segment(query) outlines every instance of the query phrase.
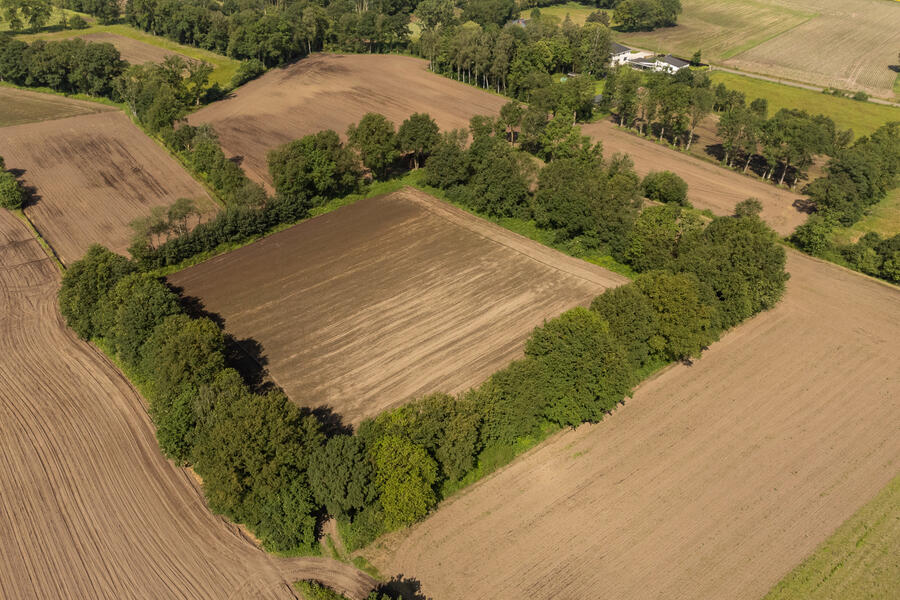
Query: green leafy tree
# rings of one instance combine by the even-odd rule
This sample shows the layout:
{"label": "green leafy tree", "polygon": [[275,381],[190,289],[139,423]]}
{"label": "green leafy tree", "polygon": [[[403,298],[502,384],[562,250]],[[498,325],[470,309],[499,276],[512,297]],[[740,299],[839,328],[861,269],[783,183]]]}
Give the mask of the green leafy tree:
{"label": "green leafy tree", "polygon": [[686,182],[677,175],[669,171],[660,171],[658,172],[651,172],[643,179],[642,186],[643,193],[647,198],[668,204],[675,204],[683,206],[690,206],[687,197],[688,186]]}
{"label": "green leafy tree", "polygon": [[575,426],[583,422],[596,422],[623,400],[635,381],[633,366],[623,346],[610,332],[608,323],[597,313],[578,306],[536,329],[526,344],[525,355],[542,364],[547,378],[540,386],[547,393],[545,414],[547,419],[564,426]]}
{"label": "green leafy tree", "polygon": [[462,129],[442,133],[440,140],[431,156],[427,160],[425,166],[425,182],[429,185],[445,189],[467,182],[471,174],[469,170],[469,163],[465,149],[465,145],[468,134]]}
{"label": "green leafy tree", "polygon": [[63,276],[59,294],[60,311],[70,327],[83,339],[89,339],[104,332],[97,329],[98,307],[112,288],[123,278],[136,271],[135,265],[124,257],[114,253],[103,247],[95,244],[90,247],[83,258],[70,264]]}
{"label": "green leafy tree", "polygon": [[9,172],[0,170],[0,207],[11,209],[18,209],[23,206],[25,198],[25,193],[21,185],[15,176]]}
{"label": "green leafy tree", "polygon": [[373,502],[375,495],[373,484],[373,469],[361,439],[357,436],[337,435],[313,450],[309,468],[309,481],[316,502],[326,507],[329,514],[338,517],[350,516]]}
{"label": "green leafy tree", "polygon": [[437,480],[437,465],[424,449],[399,436],[389,435],[378,440],[372,452],[375,469],[375,481],[384,511],[386,527],[392,529],[408,525],[424,517],[437,501],[433,486]]}
{"label": "green leafy tree", "polygon": [[383,115],[376,113],[367,113],[357,125],[350,125],[347,131],[347,135],[350,145],[357,149],[363,164],[380,178],[385,178],[390,167],[399,156],[397,136],[392,123]]}
{"label": "green leafy tree", "polygon": [[655,308],[635,284],[629,284],[607,290],[593,300],[590,308],[601,316],[609,325],[611,334],[623,344],[630,359],[636,369],[644,366],[649,363],[651,354],[650,340],[659,332]]}
{"label": "green leafy tree", "polygon": [[677,255],[678,242],[687,231],[698,229],[700,225],[696,218],[683,212],[677,205],[665,205],[646,207],[636,221],[630,235],[624,258],[638,272],[666,268]]}
{"label": "green leafy tree", "polygon": [[402,123],[398,131],[397,139],[400,152],[411,155],[413,159],[414,168],[418,169],[432,153],[440,141],[439,129],[435,121],[426,113],[415,113]]}

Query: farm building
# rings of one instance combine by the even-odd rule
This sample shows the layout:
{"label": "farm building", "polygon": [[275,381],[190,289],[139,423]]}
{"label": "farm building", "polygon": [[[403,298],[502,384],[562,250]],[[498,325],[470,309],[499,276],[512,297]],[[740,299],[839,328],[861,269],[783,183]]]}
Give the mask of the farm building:
{"label": "farm building", "polygon": [[629,47],[614,42],[610,44],[611,63],[614,67],[623,64],[628,61],[631,51]]}
{"label": "farm building", "polygon": [[671,54],[660,57],[643,57],[633,58],[624,62],[634,68],[642,70],[650,70],[660,72],[666,72],[673,74],[685,67],[689,66],[690,62],[673,56]]}

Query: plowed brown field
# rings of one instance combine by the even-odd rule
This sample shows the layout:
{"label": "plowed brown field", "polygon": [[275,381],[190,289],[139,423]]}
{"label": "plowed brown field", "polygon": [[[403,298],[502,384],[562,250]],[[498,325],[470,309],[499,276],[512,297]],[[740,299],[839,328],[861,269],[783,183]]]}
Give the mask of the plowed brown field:
{"label": "plowed brown field", "polygon": [[[74,100],[49,94],[31,92],[14,88],[0,87],[0,127],[4,127],[40,121],[51,120],[104,111],[115,110],[111,107],[92,102]],[[6,133],[2,131],[0,138]]]}
{"label": "plowed brown field", "polygon": [[803,196],[759,181],[708,162],[670,149],[617,128],[611,122],[601,121],[581,126],[583,133],[602,143],[605,157],[615,153],[624,153],[630,155],[634,162],[636,171],[642,176],[651,171],[669,170],[677,174],[688,183],[688,198],[696,208],[710,210],[717,215],[731,215],[736,203],[751,197],[759,199],[763,205],[761,217],[781,235],[788,235],[809,216],[799,208],[802,204]]}
{"label": "plowed brown field", "polygon": [[191,476],[161,457],[142,400],[122,375],[93,347],[80,341],[64,326],[55,301],[60,275],[22,223],[0,209],[0,374],[0,598],[9,600],[163,598],[295,598],[289,583],[301,577],[317,578],[362,599],[375,582],[349,565],[325,559],[275,559],[258,550],[233,526],[209,513]]}
{"label": "plowed brown field", "polygon": [[216,128],[227,156],[243,156],[242,165],[249,176],[262,183],[271,184],[265,156],[269,150],[300,137],[326,129],[333,129],[343,137],[348,126],[369,112],[381,113],[398,125],[413,112],[428,112],[443,130],[468,126],[469,119],[474,115],[498,113],[506,99],[429,72],[426,61],[410,57],[389,55],[345,55],[317,54],[281,69],[274,69],[258,79],[241,87],[227,99],[208,106],[188,117],[191,124],[209,122]]}
{"label": "plowed brown field", "polygon": [[424,522],[383,542],[386,549],[371,551],[373,561],[384,574],[399,574],[422,581],[424,594],[441,600],[480,599],[582,600],[586,598],[661,599],[757,599],[898,473],[900,448],[900,290],[791,251],[787,264],[792,275],[785,298],[777,307],[728,333],[691,366],[675,365],[639,388],[634,397],[602,423],[564,432],[445,504]]}
{"label": "plowed brown field", "polygon": [[240,339],[252,338],[261,344],[270,374],[297,404],[313,407],[327,405],[353,424],[416,396],[437,391],[458,392],[476,384],[523,353],[523,341],[534,327],[578,304],[586,304],[605,289],[628,281],[623,277],[553,250],[409,188],[390,195],[361,201],[173,275],[169,281],[203,302],[207,310],[224,317],[226,330]]}
{"label": "plowed brown field", "polygon": [[216,211],[216,205],[201,186],[160,146],[144,134],[121,112],[113,111],[4,128],[0,137],[0,155],[5,158],[7,169],[25,171],[21,178],[25,185],[36,189],[36,201],[25,209],[27,215],[65,263],[79,259],[92,243],[102,243],[115,252],[125,253],[133,234],[129,222],[149,214],[151,207],[170,204],[180,197],[196,198],[198,207],[207,215]]}
{"label": "plowed brown field", "polygon": [[168,56],[178,56],[179,53],[121,35],[107,32],[97,32],[72,37],[77,37],[89,42],[111,43],[119,50],[121,58],[132,64],[156,63],[161,62]]}

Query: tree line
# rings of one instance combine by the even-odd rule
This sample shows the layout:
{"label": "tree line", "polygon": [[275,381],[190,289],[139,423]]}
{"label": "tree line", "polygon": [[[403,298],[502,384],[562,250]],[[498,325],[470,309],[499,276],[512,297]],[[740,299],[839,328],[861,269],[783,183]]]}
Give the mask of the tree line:
{"label": "tree line", "polygon": [[[640,209],[641,182],[625,156],[603,157],[599,147],[580,139],[533,173],[506,122],[486,117],[473,118],[469,132],[439,132],[428,115],[413,115],[397,129],[380,115],[368,115],[348,130],[348,146],[333,132],[314,133],[271,152],[269,162],[277,194],[254,205],[237,200],[218,217],[153,247],[145,240],[132,261],[96,246],[66,271],[60,293],[60,310],[80,337],[99,341],[134,376],[147,397],[162,451],[180,464],[191,464],[201,477],[210,508],[248,526],[271,550],[316,552],[316,524],[325,514],[337,517],[348,548],[360,547],[382,533],[422,519],[443,497],[502,463],[552,429],[600,420],[626,398],[639,379],[663,363],[696,356],[724,330],[777,302],[785,288],[784,251],[750,202],[735,217],[704,219],[673,203]],[[332,197],[359,188],[363,166],[379,176],[424,162],[425,179],[482,215],[526,215],[562,240],[606,246],[639,274],[633,283],[601,294],[588,309],[577,307],[535,329],[526,344],[525,357],[496,373],[483,385],[458,395],[433,394],[364,422],[354,434],[332,430],[308,410],[298,408],[279,391],[252,389],[230,365],[225,337],[214,321],[186,314],[176,294],[147,270],[172,263],[230,236],[234,239],[286,217],[296,220]],[[178,142],[183,159],[223,166],[221,151],[208,128],[184,126],[163,135]],[[185,217],[184,209],[168,219],[175,224]]]}
{"label": "tree line", "polygon": [[13,173],[7,170],[4,159],[0,155],[0,207],[12,210],[20,209],[24,204],[26,197],[25,191],[18,179]]}
{"label": "tree line", "polygon": [[613,110],[620,125],[688,149],[693,142],[695,130],[706,117],[717,111],[720,116],[717,131],[722,140],[721,161],[729,167],[738,166],[745,172],[751,167],[765,179],[796,186],[812,163],[813,155],[822,154],[833,156],[847,147],[852,139],[852,131],[839,131],[831,119],[823,115],[811,115],[800,109],[781,109],[774,116],[768,117],[768,103],[763,97],[747,103],[743,93],[728,89],[722,84],[713,87],[706,72],[683,69],[674,75],[662,73],[644,73],[622,66],[609,74],[604,93],[605,106]]}

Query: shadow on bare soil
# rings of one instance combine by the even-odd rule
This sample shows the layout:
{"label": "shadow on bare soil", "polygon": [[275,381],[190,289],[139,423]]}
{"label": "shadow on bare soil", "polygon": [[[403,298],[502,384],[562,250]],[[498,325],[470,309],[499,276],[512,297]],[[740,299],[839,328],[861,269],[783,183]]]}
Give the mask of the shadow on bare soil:
{"label": "shadow on bare soil", "polygon": [[383,594],[393,599],[400,598],[404,600],[434,600],[426,596],[421,591],[421,584],[417,579],[409,577],[404,577],[402,573],[397,575],[392,576],[390,580],[380,585],[375,591],[379,594]]}

